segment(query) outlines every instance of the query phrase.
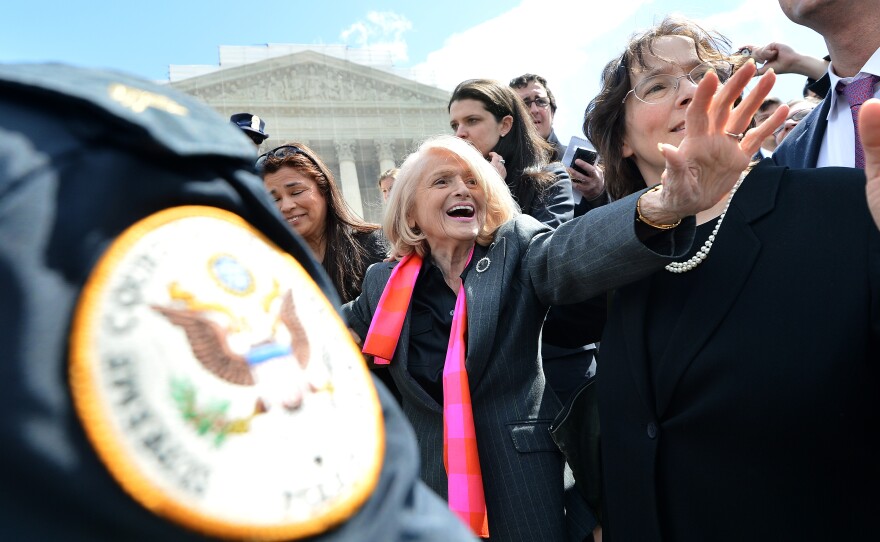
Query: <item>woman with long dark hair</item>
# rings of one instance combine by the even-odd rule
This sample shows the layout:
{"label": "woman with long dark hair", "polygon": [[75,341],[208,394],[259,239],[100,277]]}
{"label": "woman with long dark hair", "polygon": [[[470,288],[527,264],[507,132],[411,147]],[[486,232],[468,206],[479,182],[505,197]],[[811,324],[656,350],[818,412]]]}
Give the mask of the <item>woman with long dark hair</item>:
{"label": "woman with long dark hair", "polygon": [[484,79],[471,79],[460,83],[454,91],[448,105],[451,127],[455,135],[470,142],[495,168],[506,182],[514,199],[523,212],[552,227],[556,227],[573,217],[573,203],[570,178],[561,163],[551,164],[550,159],[553,155],[553,147],[539,135],[523,102],[511,88],[496,81]]}
{"label": "woman with long dark hair", "polygon": [[303,237],[332,280],[343,302],[350,301],[359,295],[364,274],[369,265],[384,259],[386,250],[379,226],[364,221],[355,215],[345,201],[332,173],[316,153],[301,143],[292,143],[275,148],[258,158],[257,164],[261,171],[265,186],[288,224]]}

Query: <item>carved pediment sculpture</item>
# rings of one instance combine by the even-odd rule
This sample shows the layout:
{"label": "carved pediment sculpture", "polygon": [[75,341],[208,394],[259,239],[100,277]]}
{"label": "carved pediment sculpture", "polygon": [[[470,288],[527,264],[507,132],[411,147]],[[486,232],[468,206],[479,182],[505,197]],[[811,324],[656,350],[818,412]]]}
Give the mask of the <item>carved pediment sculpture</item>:
{"label": "carved pediment sculpture", "polygon": [[449,95],[446,91],[418,83],[379,69],[364,66],[311,51],[306,51],[219,70],[171,83],[177,88],[211,103],[236,101],[283,102],[304,104],[335,103],[354,105],[359,103],[408,104],[421,104],[445,107]]}

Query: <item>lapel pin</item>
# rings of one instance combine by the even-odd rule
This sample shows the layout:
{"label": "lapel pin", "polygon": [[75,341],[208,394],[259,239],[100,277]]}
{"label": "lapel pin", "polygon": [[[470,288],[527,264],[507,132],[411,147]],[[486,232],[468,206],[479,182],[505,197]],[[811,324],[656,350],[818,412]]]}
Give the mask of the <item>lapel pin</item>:
{"label": "lapel pin", "polygon": [[476,266],[476,270],[479,274],[485,271],[490,267],[491,261],[488,257],[483,257],[477,262]]}

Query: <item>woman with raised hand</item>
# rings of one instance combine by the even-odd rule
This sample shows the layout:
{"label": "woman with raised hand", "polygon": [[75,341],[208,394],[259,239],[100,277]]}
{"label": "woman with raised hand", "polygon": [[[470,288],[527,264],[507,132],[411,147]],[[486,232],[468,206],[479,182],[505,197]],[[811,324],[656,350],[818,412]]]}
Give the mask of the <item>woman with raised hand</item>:
{"label": "woman with raised hand", "polygon": [[605,507],[605,541],[863,540],[872,537],[880,504],[877,430],[880,414],[880,236],[865,203],[865,173],[847,168],[792,170],[763,162],[749,170],[748,158],[786,117],[786,105],[743,137],[750,119],[737,110],[754,110],[774,82],[772,71],[763,77],[732,113],[723,105],[742,92],[740,81],[756,73],[751,61],[738,68],[739,57],[730,56],[728,41],[687,20],[668,19],[632,39],[623,53],[605,66],[601,91],[586,110],[585,131],[605,160],[607,190],[618,199],[656,185],[666,195],[671,177],[701,177],[704,171],[683,159],[697,145],[729,167],[737,182],[731,191],[698,215],[695,243],[687,255],[615,293],[603,338],[599,390]]}
{"label": "woman with raised hand", "polygon": [[427,141],[402,164],[382,224],[394,252],[403,260],[372,265],[366,274],[362,295],[342,309],[349,325],[364,341],[364,352],[375,357],[375,364],[390,364],[391,374],[401,393],[403,407],[417,434],[422,458],[422,477],[478,535],[497,541],[558,541],[568,539],[566,519],[578,522],[570,510],[567,519],[563,502],[563,459],[548,430],[561,405],[554,394],[546,392],[539,353],[539,335],[549,305],[576,303],[656,271],[690,248],[695,213],[712,207],[732,188],[762,137],[744,146],[726,133],[744,129],[770,88],[762,83],[750,98],[731,111],[732,104],[752,75],[744,72],[714,97],[717,77],[707,76],[700,98],[689,111],[689,122],[699,127],[689,143],[673,153],[679,166],[664,178],[664,190],[641,191],[551,229],[519,211],[503,179],[479,149],[456,137],[443,136]]}

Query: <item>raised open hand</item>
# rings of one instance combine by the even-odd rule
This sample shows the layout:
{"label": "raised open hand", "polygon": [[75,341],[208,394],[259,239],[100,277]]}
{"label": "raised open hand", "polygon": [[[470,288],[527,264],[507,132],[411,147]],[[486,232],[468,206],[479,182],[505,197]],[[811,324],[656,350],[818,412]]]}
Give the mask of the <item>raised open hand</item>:
{"label": "raised open hand", "polygon": [[782,106],[765,122],[743,135],[755,113],[772,88],[775,81],[775,74],[772,70],[759,80],[753,90],[734,108],[734,103],[756,72],[755,62],[749,61],[734,74],[724,86],[719,89],[719,80],[714,73],[707,74],[699,84],[686,113],[686,135],[678,147],[664,143],[659,147],[666,160],[666,167],[661,180],[663,187],[662,191],[644,194],[641,213],[653,223],[670,224],[682,218],[712,207],[729,192],[748,165],[750,159],[760,146],[762,140],[784,121],[788,107]]}

